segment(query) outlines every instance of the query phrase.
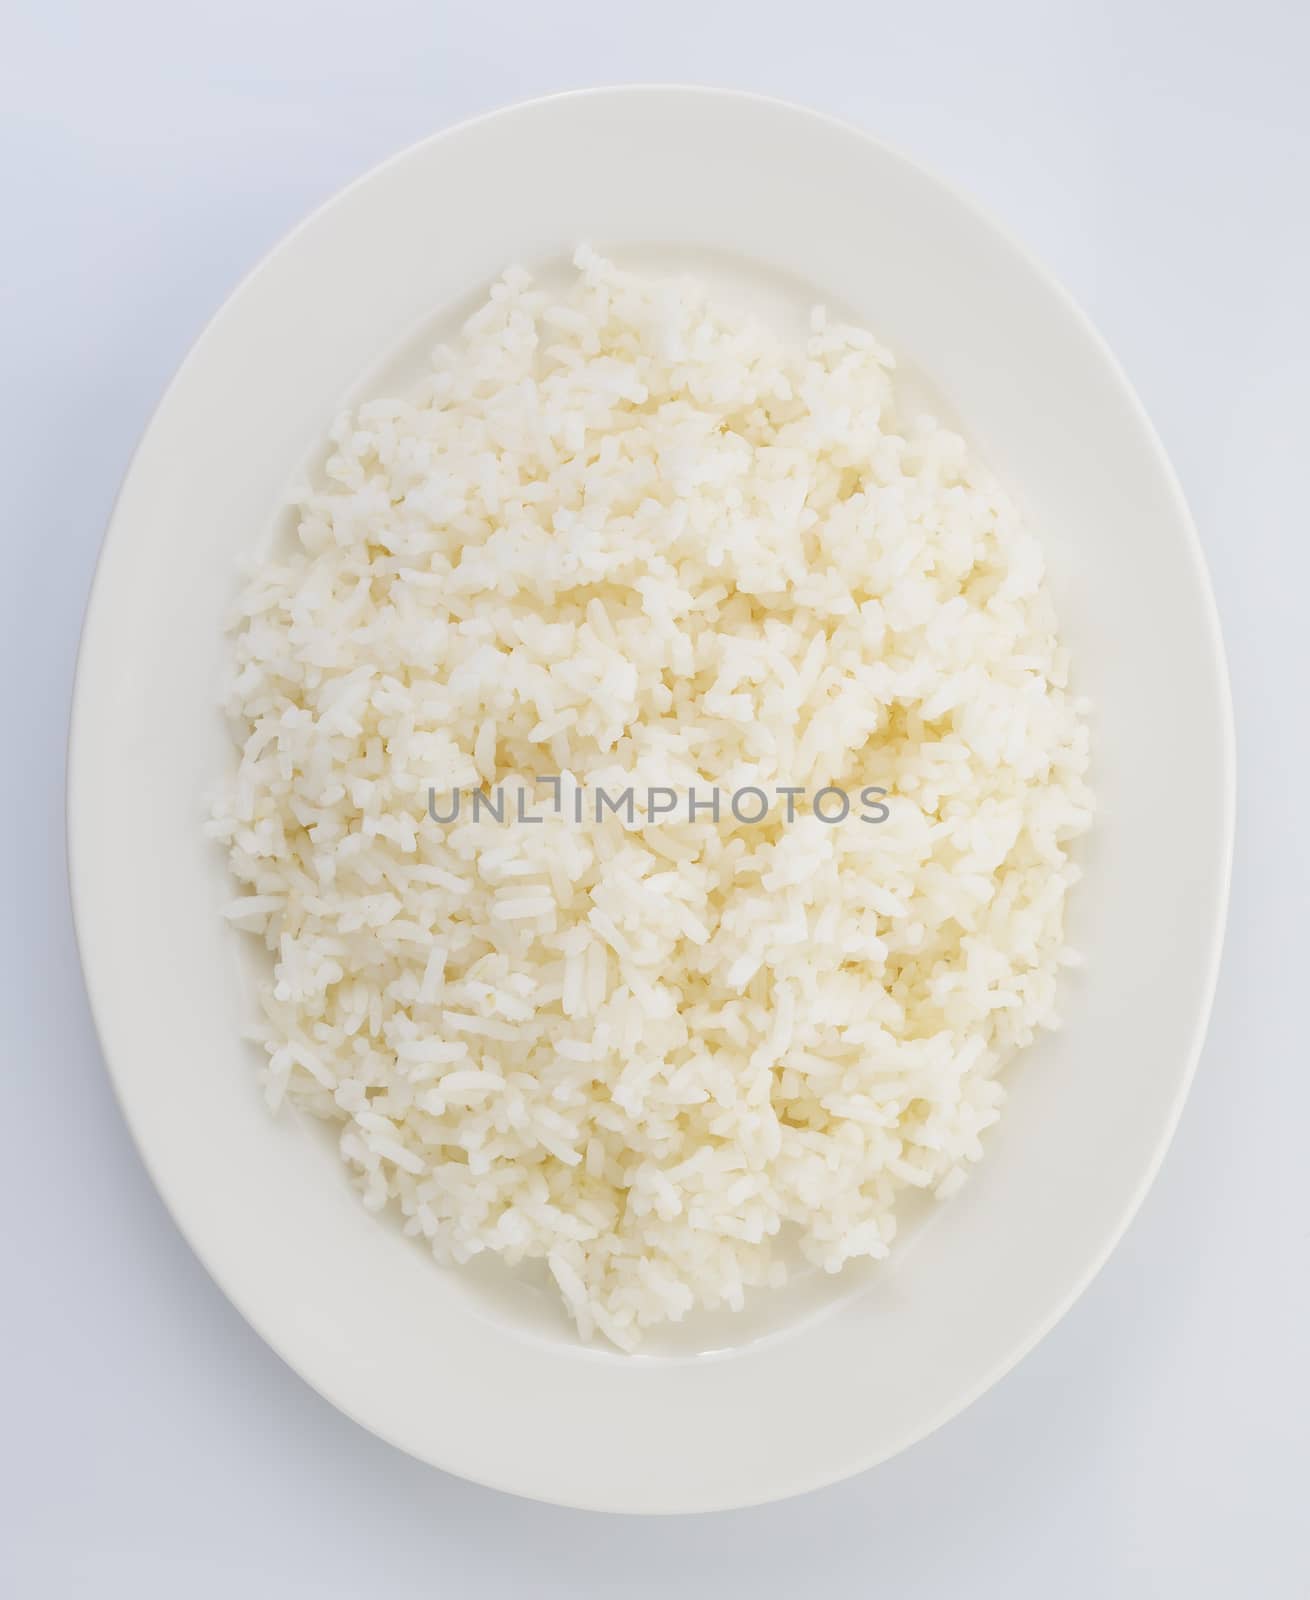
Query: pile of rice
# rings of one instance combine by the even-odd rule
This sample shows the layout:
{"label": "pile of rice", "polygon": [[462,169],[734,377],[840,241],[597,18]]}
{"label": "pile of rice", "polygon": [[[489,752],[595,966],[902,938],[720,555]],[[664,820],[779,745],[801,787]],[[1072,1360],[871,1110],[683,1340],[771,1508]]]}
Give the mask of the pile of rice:
{"label": "pile of rice", "polygon": [[[393,1204],[442,1261],[544,1261],[578,1329],[631,1349],[649,1327],[783,1280],[783,1243],[826,1271],[889,1252],[901,1190],[955,1190],[1003,1104],[997,1069],[1054,1017],[1066,891],[1078,875],[1065,846],[1088,825],[1086,706],[1070,695],[1036,541],[957,435],[897,408],[890,358],[866,333],[813,316],[808,340],[792,344],[690,283],[629,276],[584,247],[568,291],[552,295],[511,269],[412,395],[369,402],[337,422],[323,481],[298,497],[298,548],[257,568],[243,598],[230,697],[241,761],[210,822],[244,891],[227,915],[264,939],[274,959],[259,1028],[269,1105],[288,1099],[340,1124],[340,1149],[373,1210]],[[732,816],[575,823],[569,808],[537,825],[430,820],[429,790],[440,797],[557,773],[572,786],[886,788],[886,821],[824,824],[807,807],[748,826]]]}

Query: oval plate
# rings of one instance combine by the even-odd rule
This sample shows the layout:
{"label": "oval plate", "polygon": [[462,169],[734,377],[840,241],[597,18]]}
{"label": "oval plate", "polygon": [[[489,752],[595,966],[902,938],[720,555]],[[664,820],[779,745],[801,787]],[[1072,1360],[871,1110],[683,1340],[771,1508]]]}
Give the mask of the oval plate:
{"label": "oval plate", "polygon": [[[160,404],[134,459],[112,518],[88,610],[74,700],[67,818],[76,923],[91,1005],[123,1110],[154,1181],[182,1231],[225,1293],[274,1349],[336,1406],[382,1437],[438,1467],[524,1495],[593,1509],[670,1512],[746,1505],[810,1489],[882,1461],[951,1417],[1010,1368],[1069,1307],[1127,1226],[1169,1143],[1200,1049],[1220,952],[1231,853],[1233,794],[1231,711],[1217,621],[1196,536],[1174,476],[1138,401],[1099,337],[1059,287],[971,203],[869,137],[813,114],[749,95],[651,87],[570,94],[511,108],[441,134],[385,163],[301,224],[242,285],[200,338]],[[233,759],[215,703],[240,558],[257,547],[297,469],[365,375],[468,305],[508,263],[557,264],[584,238],[627,262],[649,257],[838,307],[870,328],[931,385],[1009,486],[1044,541],[1078,687],[1095,701],[1093,780],[1100,806],[1069,928],[1087,968],[1065,988],[1065,1027],[1018,1063],[1007,1112],[974,1179],[892,1261],[825,1308],[706,1353],[627,1359],[546,1334],[364,1212],[327,1141],[265,1111],[239,1027],[253,1009],[242,944],[217,915],[231,895],[221,854],[201,836],[208,792]]]}

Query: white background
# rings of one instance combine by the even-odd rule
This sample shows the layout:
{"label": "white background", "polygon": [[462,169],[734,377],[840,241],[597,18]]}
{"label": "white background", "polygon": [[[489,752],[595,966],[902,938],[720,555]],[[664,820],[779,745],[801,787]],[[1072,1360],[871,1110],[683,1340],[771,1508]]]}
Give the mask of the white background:
{"label": "white background", "polygon": [[[1018,4],[1008,0],[901,0],[901,4],[383,0],[0,4],[0,450],[3,454],[4,902],[0,1022],[8,1080],[0,1166],[0,1596],[185,1596],[741,1594],[915,1597],[1289,1596],[1310,1594],[1306,1533],[1295,1526],[1310,1489],[1307,1264],[1310,1051],[1304,1026],[1310,861],[1301,814],[1307,799],[1307,464],[1310,459],[1310,22],[1300,2]],[[133,1152],[108,1088],[85,1006],[67,911],[62,835],[62,749],[78,628],[102,528],[132,447],[175,364],[229,289],[295,219],[395,148],[477,111],[562,87],[647,79],[749,87],[805,102],[866,126],[972,191],[1061,275],[1121,355],[1181,472],[1211,565],[1230,652],[1241,758],[1237,868],[1229,941],[1209,1043],[1173,1151],[1134,1228],[1080,1304],[1015,1373],[949,1427],[897,1460],[846,1484],[780,1506],[697,1519],[602,1518],[518,1501],[453,1480],[399,1455],[338,1415],[281,1365],[227,1305],[173,1229]],[[1143,684],[1169,718],[1169,685]]]}

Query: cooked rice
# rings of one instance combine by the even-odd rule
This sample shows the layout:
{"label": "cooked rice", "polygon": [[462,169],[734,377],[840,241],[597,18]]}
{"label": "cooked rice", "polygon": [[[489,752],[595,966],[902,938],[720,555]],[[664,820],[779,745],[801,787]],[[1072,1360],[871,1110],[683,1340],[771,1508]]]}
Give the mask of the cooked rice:
{"label": "cooked rice", "polygon": [[[288,1099],[341,1124],[340,1147],[373,1210],[393,1202],[441,1260],[544,1260],[578,1329],[631,1349],[646,1328],[782,1280],[782,1235],[825,1271],[889,1251],[900,1191],[957,1189],[1004,1099],[997,1072],[1054,1014],[1066,891],[1078,875],[1065,847],[1089,822],[1085,706],[1070,696],[1037,542],[955,433],[897,409],[890,358],[866,333],[813,316],[808,340],[794,345],[690,283],[635,278],[582,248],[569,290],[552,295],[511,269],[412,394],[369,402],[337,422],[323,480],[300,498],[298,549],[256,570],[243,600],[230,699],[241,763],[211,822],[245,891],[228,913],[273,952],[259,1029],[269,1105]],[[886,821],[763,820],[605,817],[578,826],[568,805],[539,824],[430,820],[428,798],[555,774],[572,786],[697,788],[886,788]]]}

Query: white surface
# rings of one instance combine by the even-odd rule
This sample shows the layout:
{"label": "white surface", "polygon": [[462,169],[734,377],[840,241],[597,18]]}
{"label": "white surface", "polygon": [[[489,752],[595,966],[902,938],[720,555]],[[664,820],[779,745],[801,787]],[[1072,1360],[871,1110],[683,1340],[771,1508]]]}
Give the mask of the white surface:
{"label": "white surface", "polygon": [[[101,1043],[144,1158],[178,1225],[231,1299],[292,1367],[348,1414],[428,1463],[539,1499],[605,1511],[695,1511],[756,1504],[826,1484],[884,1460],[939,1426],[1006,1372],[1079,1294],[1129,1222],[1173,1132],[1211,1002],[1232,847],[1232,733],[1216,621],[1193,529],[1159,445],[1108,353],[1067,298],[972,206],[898,156],[835,123],[757,96],[656,88],[555,96],[465,125],[386,164],[308,221],[251,277],[203,335],[149,426],[115,507],[84,632],[69,755],[69,857],[78,935]],[[289,482],[378,359],[419,363],[444,326],[438,307],[464,306],[509,259],[540,269],[566,261],[582,235],[631,262],[650,238],[684,270],[714,264],[739,291],[772,289],[799,325],[816,297],[838,305],[932,382],[1040,531],[1077,690],[1091,699],[1098,820],[1066,926],[1087,964],[1061,986],[1062,1030],[1035,1045],[1009,1075],[1009,1104],[964,1197],[906,1230],[888,1264],[810,1286],[809,1301],[758,1291],[739,1318],[689,1317],[685,1335],[630,1361],[575,1339],[493,1276],[435,1271],[355,1202],[330,1142],[265,1111],[239,1024],[259,1014],[251,948],[219,915],[234,893],[222,856],[201,833],[207,793],[234,758],[216,700],[239,563],[264,537]],[[1142,686],[1171,688],[1168,724]],[[183,1066],[175,1042],[195,1034]]]}
{"label": "white surface", "polygon": [[[1188,5],[1089,7],[1055,20],[1044,7],[662,6],[645,26],[603,6],[374,7],[227,6],[204,12],[143,6],[31,8],[7,20],[3,94],[5,438],[11,486],[4,651],[28,692],[12,701],[5,811],[17,847],[5,934],[7,1060],[15,1103],[3,1184],[24,1220],[2,1243],[8,1384],[0,1460],[0,1585],[19,1595],[116,1594],[355,1593],[384,1562],[393,1593],[664,1592],[712,1592],[713,1570],[739,1562],[758,1593],[885,1591],[905,1596],[1304,1593],[1310,1565],[1293,1525],[1306,1474],[1306,1044],[1299,1022],[1310,866],[1300,824],[1306,667],[1303,465],[1310,338],[1305,297],[1310,120],[1300,82],[1307,26],[1292,4],[1227,13]],[[392,148],[478,109],[559,86],[633,78],[717,81],[788,95],[861,122],[970,188],[1057,271],[1108,336],[1143,395],[1187,488],[1217,584],[1238,708],[1241,808],[1232,933],[1210,1043],[1174,1149],[1137,1225],[1064,1324],[1001,1387],[908,1456],[838,1488],[763,1511],[644,1525],[534,1507],[440,1477],[360,1433],[294,1379],[227,1307],[166,1219],[118,1121],[86,1018],[64,906],[59,776],[73,643],[97,541],[125,459],[168,375],[214,305],[291,220]]]}

